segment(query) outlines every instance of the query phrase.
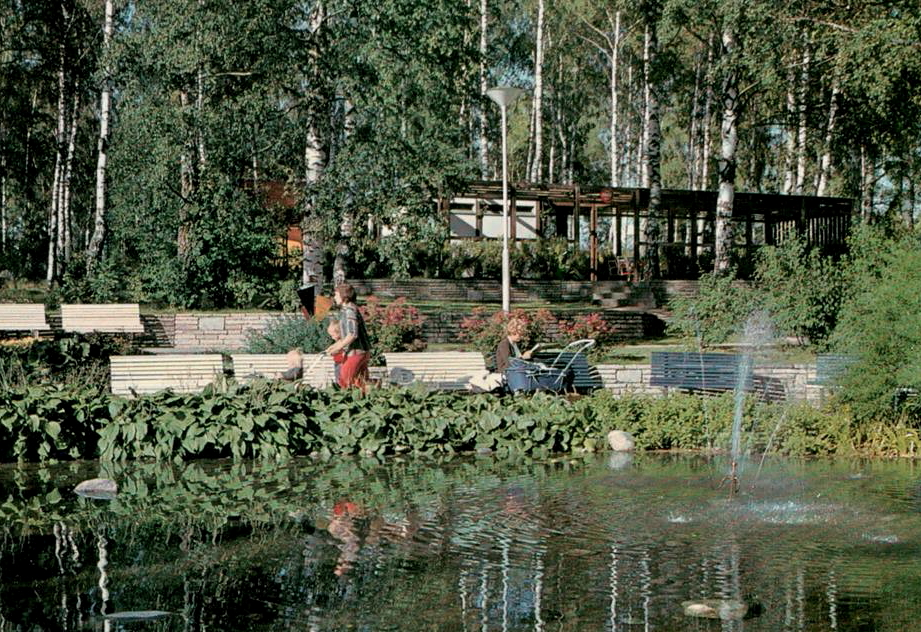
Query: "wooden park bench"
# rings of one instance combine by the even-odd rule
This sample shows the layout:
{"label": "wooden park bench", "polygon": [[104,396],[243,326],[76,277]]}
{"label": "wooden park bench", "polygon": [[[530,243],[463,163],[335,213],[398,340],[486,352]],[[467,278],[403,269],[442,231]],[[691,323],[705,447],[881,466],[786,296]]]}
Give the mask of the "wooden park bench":
{"label": "wooden park bench", "polygon": [[61,321],[63,331],[85,333],[92,332],[115,333],[143,333],[144,329],[140,316],[138,303],[131,304],[61,304]]}
{"label": "wooden park bench", "polygon": [[483,354],[478,352],[450,351],[452,352],[404,352],[383,354],[388,372],[388,381],[393,384],[405,385],[417,383],[432,389],[443,390],[466,390],[472,377],[483,374],[487,371]]}
{"label": "wooden park bench", "polygon": [[[708,392],[722,392],[735,390],[738,385],[738,375],[742,356],[734,354],[687,352],[652,352],[651,357],[651,368],[650,385],[689,391]],[[751,390],[752,381],[750,375],[742,386],[744,390]]]}
{"label": "wooden park bench", "polygon": [[[277,379],[279,375],[290,368],[289,361],[287,354],[253,354],[239,353],[231,355],[234,377],[240,381],[248,381],[254,379]],[[301,359],[301,366],[305,373],[301,379],[302,383],[318,388],[324,388],[332,384],[334,380],[334,364],[331,357],[319,354],[302,354]]]}
{"label": "wooden park bench", "polygon": [[816,362],[815,377],[808,383],[811,385],[826,386],[833,386],[842,375],[855,363],[856,359],[852,356],[844,354],[824,353],[816,355]]}
{"label": "wooden park bench", "polygon": [[0,331],[15,332],[30,332],[35,336],[41,331],[47,331],[51,329],[47,321],[44,304],[38,303],[34,304],[30,303],[25,304],[3,303],[0,307]]}
{"label": "wooden park bench", "polygon": [[118,395],[146,394],[168,389],[184,393],[197,392],[224,375],[222,354],[164,354],[162,355],[131,355],[110,357],[110,380],[112,393]]}

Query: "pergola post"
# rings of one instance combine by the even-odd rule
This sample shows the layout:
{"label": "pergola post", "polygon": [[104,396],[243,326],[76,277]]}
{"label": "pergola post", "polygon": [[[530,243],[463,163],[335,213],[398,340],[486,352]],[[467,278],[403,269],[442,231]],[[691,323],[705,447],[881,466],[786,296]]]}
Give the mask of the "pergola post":
{"label": "pergola post", "polygon": [[597,228],[598,220],[596,204],[592,204],[590,212],[590,280],[594,282],[598,280],[598,241]]}
{"label": "pergola post", "polygon": [[579,185],[574,185],[573,228],[573,240],[577,249],[580,243],[579,236],[580,215],[581,209],[580,205],[581,197],[581,191]]}

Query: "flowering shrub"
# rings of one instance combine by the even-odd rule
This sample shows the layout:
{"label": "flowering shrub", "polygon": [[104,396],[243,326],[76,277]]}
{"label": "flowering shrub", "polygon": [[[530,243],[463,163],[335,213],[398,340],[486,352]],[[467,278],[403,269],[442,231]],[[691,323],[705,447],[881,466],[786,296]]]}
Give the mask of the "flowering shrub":
{"label": "flowering shrub", "polygon": [[422,325],[424,318],[417,308],[406,304],[405,298],[399,298],[385,306],[381,304],[380,299],[374,296],[368,296],[364,305],[359,308],[364,319],[372,349],[372,364],[380,364],[383,360],[381,354],[385,352],[418,351],[425,349],[426,343],[422,336]]}
{"label": "flowering shrub", "polygon": [[518,345],[522,352],[537,342],[546,341],[550,338],[549,327],[556,324],[556,318],[545,308],[532,313],[519,309],[513,310],[507,314],[501,311],[489,314],[487,307],[476,307],[471,315],[460,322],[460,338],[469,341],[473,344],[476,350],[481,351],[488,360],[492,359],[498,345],[505,333],[506,322],[511,318],[518,318],[527,324],[524,336]]}
{"label": "flowering shrub", "polygon": [[600,313],[594,312],[588,314],[578,315],[571,321],[559,321],[559,327],[561,334],[569,341],[584,339],[594,339],[599,347],[613,341],[616,335],[613,327],[606,321]]}

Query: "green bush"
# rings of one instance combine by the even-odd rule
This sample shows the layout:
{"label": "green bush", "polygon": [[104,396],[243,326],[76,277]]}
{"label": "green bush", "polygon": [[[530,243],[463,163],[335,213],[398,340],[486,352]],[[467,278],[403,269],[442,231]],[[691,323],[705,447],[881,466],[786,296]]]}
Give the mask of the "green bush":
{"label": "green bush", "polygon": [[828,339],[835,325],[844,289],[844,278],[841,267],[830,258],[821,254],[817,248],[812,248],[801,237],[785,241],[781,246],[764,246],[758,251],[755,274],[755,280],[765,308],[770,314],[775,327],[785,335],[791,335],[821,345]]}
{"label": "green bush", "polygon": [[422,351],[428,346],[423,338],[422,325],[424,320],[417,308],[407,305],[404,298],[399,298],[384,307],[375,296],[369,296],[360,308],[370,340],[372,353],[371,364],[383,364],[383,352]]}
{"label": "green bush", "polygon": [[326,332],[326,323],[313,320],[306,320],[300,315],[286,315],[270,323],[262,332],[252,330],[247,333],[245,347],[248,352],[270,354],[285,353],[298,347],[303,353],[315,353],[325,350],[333,341]]}
{"label": "green bush", "polygon": [[[304,389],[287,382],[258,381],[247,385],[229,381],[190,395],[166,391],[129,399],[109,395],[100,389],[63,387],[52,384],[14,387],[0,392],[0,461],[49,461],[76,458],[182,460],[199,458],[276,459],[307,455],[420,453],[441,454],[487,449],[502,454],[544,455],[555,452],[604,449],[606,433],[614,429],[631,431],[639,449],[727,450],[730,445],[734,404],[732,394],[709,398],[678,394],[661,397],[643,395],[615,396],[605,391],[573,400],[544,393],[501,397],[409,388],[383,388],[370,391]],[[874,454],[915,454],[918,449],[917,428],[906,421],[856,423],[847,408],[819,410],[804,404],[765,404],[748,397],[745,401],[741,439],[743,452],[819,455],[859,452]]]}
{"label": "green bush", "polygon": [[904,389],[921,390],[921,313],[921,239],[912,233],[899,236],[886,235],[879,229],[865,229],[856,235],[854,252],[847,263],[848,290],[840,311],[839,321],[831,341],[833,350],[853,357],[855,361],[840,379],[840,400],[851,406],[858,417],[864,419],[891,417],[900,392]]}
{"label": "green bush", "polygon": [[759,308],[761,302],[760,297],[744,282],[736,280],[734,274],[709,273],[701,276],[698,295],[691,297],[680,296],[673,299],[670,304],[673,311],[673,317],[668,326],[670,333],[692,339],[703,346],[727,342],[733,335],[738,333],[750,315]]}

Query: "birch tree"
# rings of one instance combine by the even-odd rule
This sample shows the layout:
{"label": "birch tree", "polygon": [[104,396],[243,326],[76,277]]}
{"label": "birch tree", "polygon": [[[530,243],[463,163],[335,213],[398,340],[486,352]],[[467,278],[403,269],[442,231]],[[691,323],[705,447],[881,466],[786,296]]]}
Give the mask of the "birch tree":
{"label": "birch tree", "polygon": [[109,137],[109,119],[111,103],[111,86],[112,76],[109,58],[114,28],[114,0],[105,0],[103,31],[103,57],[104,61],[103,82],[99,104],[99,134],[97,142],[97,159],[93,232],[87,247],[87,266],[90,271],[99,258],[106,232],[106,172]]}
{"label": "birch tree", "polygon": [[732,220],[735,189],[737,134],[737,126],[739,114],[739,102],[737,57],[739,56],[737,38],[738,25],[734,15],[725,20],[721,37],[722,52],[721,56],[724,64],[724,74],[722,90],[722,115],[720,131],[721,141],[721,149],[719,163],[719,182],[716,209],[714,270],[719,273],[728,273],[731,263],[731,250],[734,238]]}
{"label": "birch tree", "polygon": [[544,95],[543,75],[544,57],[544,33],[545,13],[544,0],[537,0],[537,12],[535,34],[534,73],[533,114],[533,153],[528,177],[529,181],[536,183],[541,182],[543,178],[543,117]]}
{"label": "birch tree", "polygon": [[659,45],[658,40],[658,25],[661,15],[661,4],[656,0],[647,0],[642,6],[645,31],[644,79],[646,86],[646,119],[644,125],[646,141],[645,172],[648,178],[649,194],[648,215],[645,222],[643,238],[646,244],[643,259],[642,273],[646,280],[660,277],[661,201],[661,187],[660,152],[661,142],[660,119],[660,83],[662,79],[658,62]]}

